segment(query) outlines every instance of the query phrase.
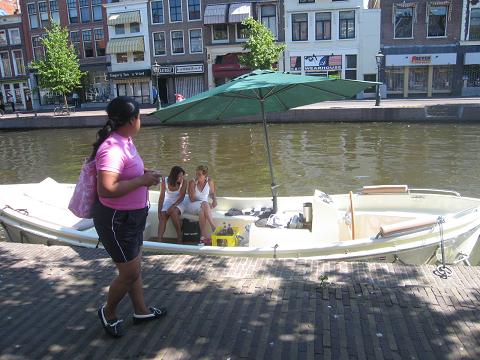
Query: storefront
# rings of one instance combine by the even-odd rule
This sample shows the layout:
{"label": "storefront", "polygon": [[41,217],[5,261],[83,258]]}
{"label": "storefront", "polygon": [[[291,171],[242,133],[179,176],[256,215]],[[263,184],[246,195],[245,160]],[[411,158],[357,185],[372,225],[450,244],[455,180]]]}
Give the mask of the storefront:
{"label": "storefront", "polygon": [[462,96],[480,96],[480,52],[468,52],[464,54],[463,80],[462,92]]}
{"label": "storefront", "polygon": [[334,78],[340,78],[356,80],[357,78],[357,54],[341,55],[336,54],[326,55],[318,53],[316,54],[290,56],[290,66],[289,71],[292,73],[296,73],[306,75]]}
{"label": "storefront", "polygon": [[32,102],[30,89],[28,85],[28,81],[26,77],[25,79],[18,82],[8,81],[10,82],[0,82],[0,92],[2,95],[2,102],[7,104],[7,111],[10,111],[9,103],[13,102],[15,111],[22,110],[32,110]]}
{"label": "storefront", "polygon": [[108,77],[112,82],[114,97],[119,96],[127,96],[131,97],[141,104],[148,104],[152,102],[151,93],[151,69],[144,69],[142,70],[133,70],[114,72],[108,73]]}
{"label": "storefront", "polygon": [[453,76],[457,60],[457,53],[441,53],[439,54],[416,54],[386,55],[385,68],[385,76],[388,95],[399,95],[404,97],[415,96],[426,96],[430,97],[434,95],[447,94],[451,94],[453,90]]}
{"label": "storefront", "polygon": [[[185,98],[189,98],[204,91],[205,86],[204,71],[204,63],[189,63],[187,64],[161,64],[158,69],[158,76],[154,74],[158,79],[157,87],[160,99],[162,104],[166,104],[175,102],[175,94],[180,94]],[[153,82],[155,85],[155,78]]]}

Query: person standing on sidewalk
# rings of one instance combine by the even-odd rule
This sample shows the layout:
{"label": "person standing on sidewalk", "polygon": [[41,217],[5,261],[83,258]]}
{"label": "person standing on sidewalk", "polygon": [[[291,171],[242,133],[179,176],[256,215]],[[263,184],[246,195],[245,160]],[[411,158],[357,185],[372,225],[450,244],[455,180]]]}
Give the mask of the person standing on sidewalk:
{"label": "person standing on sidewalk", "polygon": [[99,239],[117,267],[118,274],[111,283],[108,292],[107,303],[98,309],[98,316],[106,332],[113,337],[120,337],[125,333],[122,326],[123,320],[117,318],[116,309],[121,300],[128,294],[132,302],[134,310],[133,319],[134,324],[139,324],[163,317],[167,313],[164,308],[147,307],[145,303],[141,273],[141,249],[149,206],[148,195],[148,187],[159,184],[161,175],[151,171],[146,171],[141,157],[138,153],[132,139],[139,131],[141,126],[139,104],[129,97],[123,96],[113,99],[107,106],[108,121],[102,129],[98,131],[97,141],[93,145],[92,158],[96,160],[98,200],[93,209],[93,220]]}

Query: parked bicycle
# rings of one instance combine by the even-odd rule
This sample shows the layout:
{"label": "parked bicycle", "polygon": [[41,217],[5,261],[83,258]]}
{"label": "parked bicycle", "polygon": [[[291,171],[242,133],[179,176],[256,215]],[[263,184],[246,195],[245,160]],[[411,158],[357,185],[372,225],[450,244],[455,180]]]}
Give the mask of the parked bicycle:
{"label": "parked bicycle", "polygon": [[73,112],[74,114],[75,110],[75,106],[71,106],[60,105],[56,106],[55,105],[54,112],[53,110],[55,116],[65,115],[69,115]]}

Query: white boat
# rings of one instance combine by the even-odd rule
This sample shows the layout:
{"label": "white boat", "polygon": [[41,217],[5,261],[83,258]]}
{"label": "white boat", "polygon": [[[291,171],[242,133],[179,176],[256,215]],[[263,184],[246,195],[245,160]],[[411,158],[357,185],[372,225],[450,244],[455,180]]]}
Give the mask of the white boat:
{"label": "white boat", "polygon": [[[257,216],[251,215],[225,216],[228,209],[258,209],[271,206],[271,198],[219,197],[214,213],[214,220],[221,226],[225,222],[239,229],[239,244],[235,246],[204,246],[179,244],[156,241],[158,223],[157,208],[158,191],[150,191],[151,206],[144,235],[144,250],[157,253],[173,253],[274,258],[311,258],[327,260],[355,260],[383,262],[401,262],[413,264],[433,264],[441,261],[441,242],[445,243],[443,261],[450,264],[455,263],[477,264],[480,259],[478,240],[480,233],[480,199],[465,197],[451,191],[424,189],[410,189],[404,185],[365,187],[360,192],[328,196],[317,189],[312,196],[278,197],[278,219],[288,219],[303,212],[303,203],[312,203],[312,222],[303,228],[269,227],[261,226]],[[73,245],[87,247],[96,247],[98,240],[92,219],[79,219],[66,209],[75,185],[62,184],[48,178],[38,184],[26,184],[0,185],[0,220],[10,241],[52,245]],[[174,238],[176,234],[170,221],[164,236]]]}

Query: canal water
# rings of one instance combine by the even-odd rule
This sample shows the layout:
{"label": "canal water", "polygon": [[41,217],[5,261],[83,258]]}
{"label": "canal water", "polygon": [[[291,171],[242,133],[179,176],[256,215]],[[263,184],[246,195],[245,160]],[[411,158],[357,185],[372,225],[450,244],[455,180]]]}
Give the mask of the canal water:
{"label": "canal water", "polygon": [[[323,123],[319,124],[273,124],[269,126],[270,139],[275,173],[281,196],[312,194],[315,188],[330,193],[342,193],[358,189],[363,185],[386,184],[407,184],[412,187],[451,189],[468,196],[480,197],[480,126],[468,124],[348,123]],[[261,124],[235,125],[203,127],[144,127],[134,140],[147,168],[159,169],[165,175],[173,165],[181,165],[191,177],[197,164],[208,164],[211,177],[215,180],[218,196],[270,196],[270,177],[264,143],[263,129]],[[0,184],[39,182],[48,176],[60,182],[76,182],[83,158],[89,155],[97,129],[59,129],[27,131],[0,132]]]}

